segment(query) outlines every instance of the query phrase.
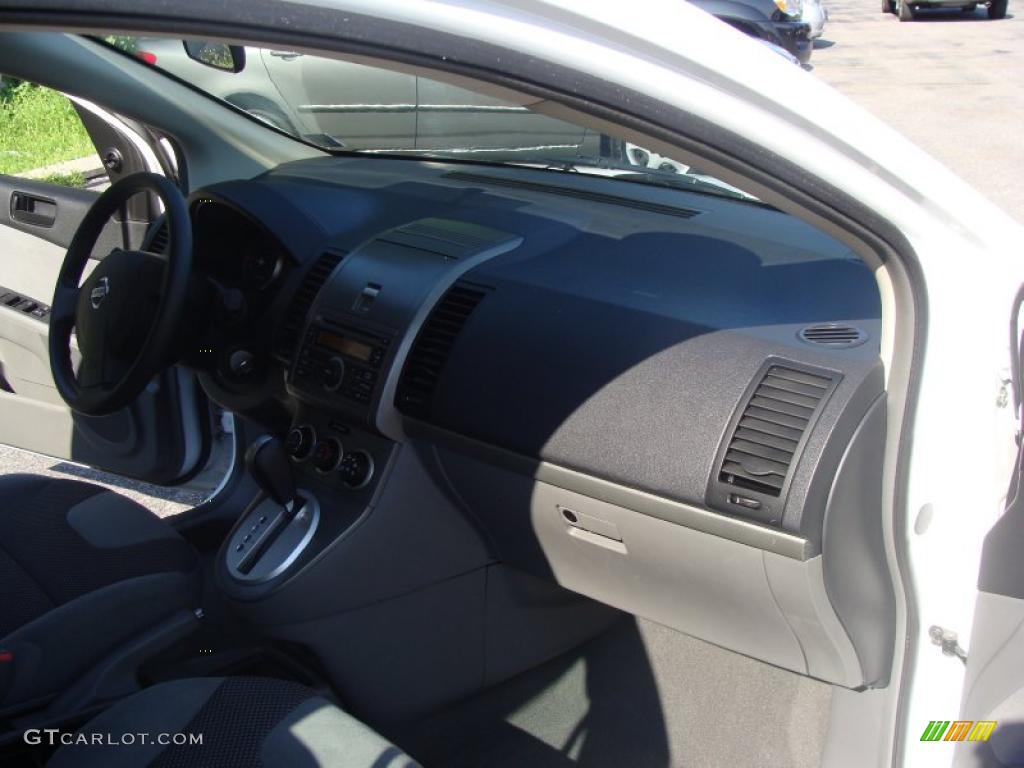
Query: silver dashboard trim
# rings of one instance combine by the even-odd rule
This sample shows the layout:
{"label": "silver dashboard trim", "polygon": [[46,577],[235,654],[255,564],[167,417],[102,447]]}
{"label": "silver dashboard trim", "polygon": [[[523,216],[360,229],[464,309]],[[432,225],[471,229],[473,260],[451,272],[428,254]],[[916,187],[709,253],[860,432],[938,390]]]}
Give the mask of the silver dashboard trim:
{"label": "silver dashboard trim", "polygon": [[374,419],[377,428],[383,435],[396,442],[403,442],[406,438],[404,427],[404,417],[399,413],[394,404],[397,386],[409,352],[423,325],[444,294],[464,275],[473,268],[489,260],[512,250],[523,242],[523,237],[508,233],[508,239],[502,242],[455,263],[424,299],[399,342],[381,393]]}
{"label": "silver dashboard trim", "polygon": [[[242,584],[262,584],[274,579],[286,571],[294,563],[310,544],[317,529],[320,519],[320,505],[316,496],[310,490],[299,488],[299,494],[306,502],[300,510],[299,514],[305,512],[310,514],[311,518],[308,528],[302,537],[290,553],[267,574],[252,577],[252,572],[245,574],[240,573],[235,565],[228,562],[228,572],[233,579]],[[235,539],[243,533],[248,520],[259,510],[258,504],[237,529],[229,542],[229,546],[235,543]],[[296,522],[294,517],[281,531],[281,533]],[[268,548],[263,557],[270,553]]]}

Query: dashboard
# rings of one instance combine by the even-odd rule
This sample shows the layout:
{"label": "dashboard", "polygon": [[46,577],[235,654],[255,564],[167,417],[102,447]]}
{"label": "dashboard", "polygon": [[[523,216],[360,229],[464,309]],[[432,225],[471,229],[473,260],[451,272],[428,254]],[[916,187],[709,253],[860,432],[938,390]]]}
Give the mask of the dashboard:
{"label": "dashboard", "polygon": [[[880,522],[866,511],[879,504],[885,418],[880,299],[873,275],[847,246],[766,205],[579,174],[411,159],[326,158],[286,164],[256,179],[215,184],[192,196],[197,269],[217,285],[219,314],[200,347],[210,351],[200,380],[213,399],[280,432],[298,468],[334,488],[369,498],[398,446],[429,445],[437,458],[440,483],[471,512],[501,561],[723,645],[852,686],[885,680],[889,662],[883,642],[894,618],[892,589],[869,574],[883,567]],[[754,640],[701,604],[655,598],[653,591],[687,554],[695,561],[711,552],[710,573],[688,575],[694,593],[724,593],[737,610],[763,611],[763,599],[781,606]],[[773,633],[797,635],[804,649],[794,661],[762,646]],[[844,629],[869,614],[871,630]],[[806,646],[832,649],[810,661]]]}

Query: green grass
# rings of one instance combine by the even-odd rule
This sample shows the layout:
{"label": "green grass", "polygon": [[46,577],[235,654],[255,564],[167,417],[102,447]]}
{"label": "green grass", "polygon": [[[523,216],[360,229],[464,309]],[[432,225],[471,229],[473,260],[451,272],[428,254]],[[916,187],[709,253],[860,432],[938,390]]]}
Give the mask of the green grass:
{"label": "green grass", "polygon": [[68,99],[55,91],[25,83],[20,83],[0,90],[0,173],[12,174],[93,154],[95,150],[78,116]]}
{"label": "green grass", "polygon": [[38,179],[43,182],[69,187],[73,187],[80,188],[85,187],[87,181],[85,175],[78,171],[71,171],[62,173],[52,173]]}

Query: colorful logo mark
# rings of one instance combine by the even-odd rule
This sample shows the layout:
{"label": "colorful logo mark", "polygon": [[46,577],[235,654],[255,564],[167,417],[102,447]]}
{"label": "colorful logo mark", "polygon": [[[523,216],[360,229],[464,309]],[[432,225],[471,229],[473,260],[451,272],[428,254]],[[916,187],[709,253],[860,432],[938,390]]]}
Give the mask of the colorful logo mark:
{"label": "colorful logo mark", "polygon": [[987,741],[998,722],[996,721],[930,721],[922,736],[920,741]]}

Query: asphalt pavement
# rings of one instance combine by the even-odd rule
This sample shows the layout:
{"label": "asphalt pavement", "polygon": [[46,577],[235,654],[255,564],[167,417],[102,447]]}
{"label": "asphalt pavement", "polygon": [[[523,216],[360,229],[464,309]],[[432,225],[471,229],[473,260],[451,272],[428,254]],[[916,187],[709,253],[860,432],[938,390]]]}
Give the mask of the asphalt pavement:
{"label": "asphalt pavement", "polygon": [[822,40],[817,43],[810,62],[813,73],[895,128],[962,177],[1017,220],[1024,224],[1024,0],[1010,0],[1006,19],[988,20],[984,6],[965,16],[956,10],[922,11],[915,21],[901,23],[894,15],[881,13],[881,0],[824,0],[830,16]]}

